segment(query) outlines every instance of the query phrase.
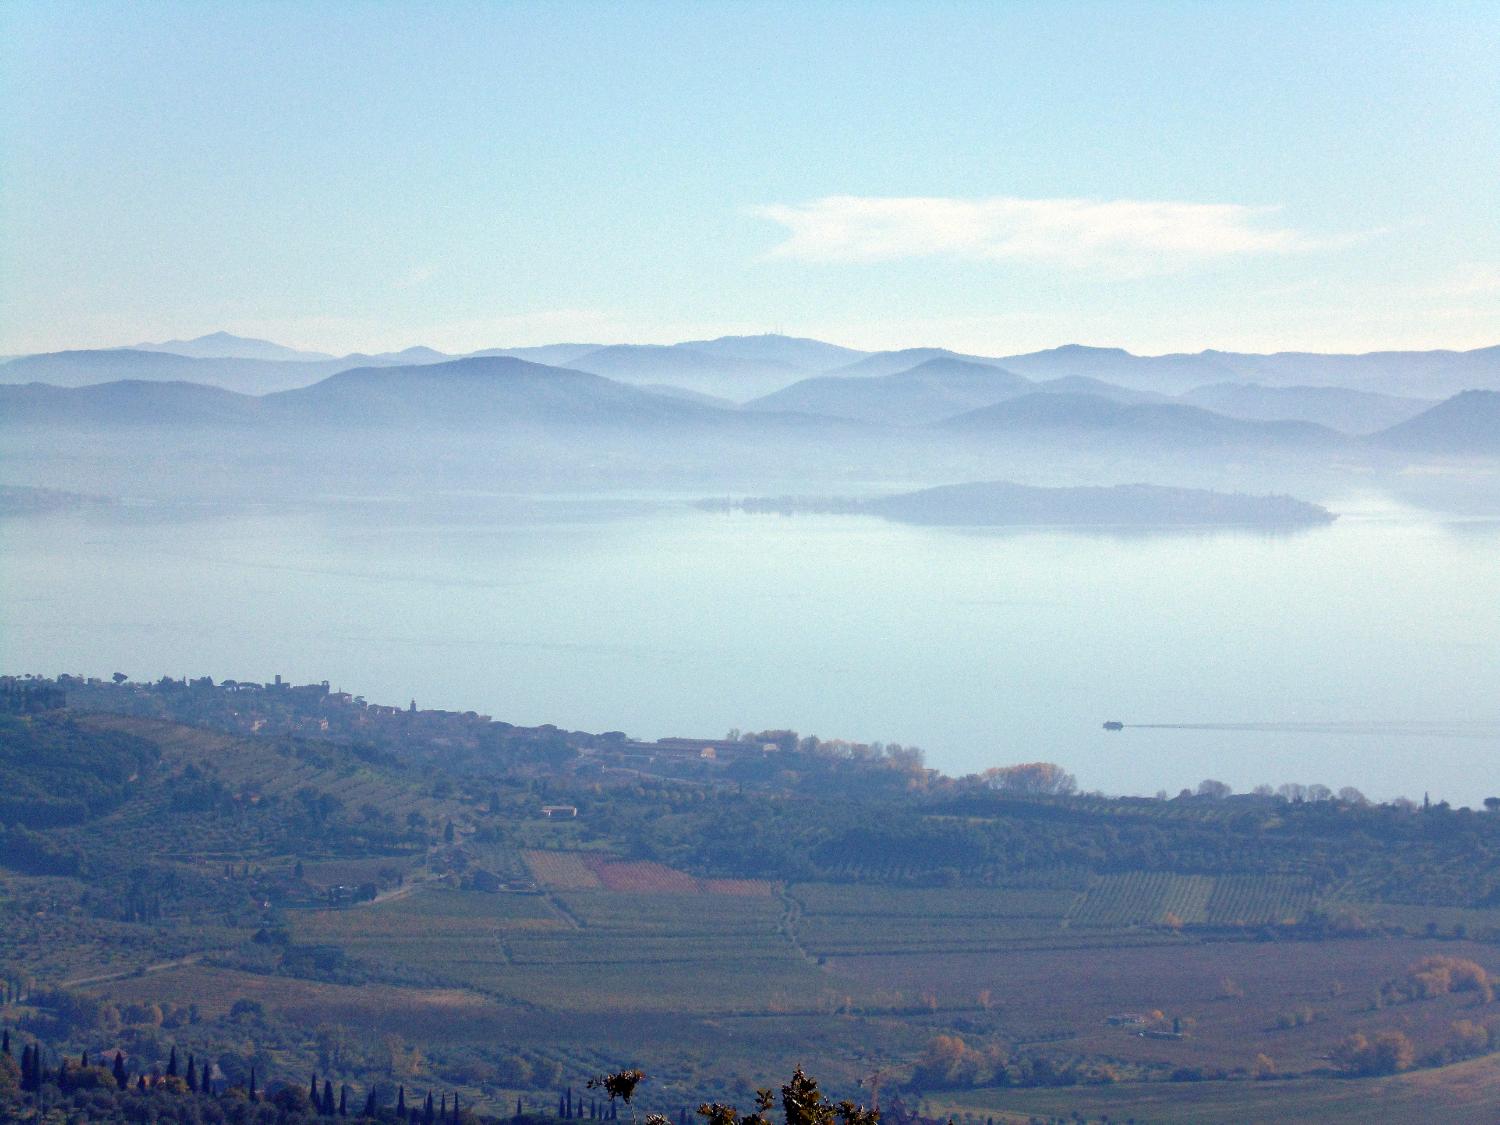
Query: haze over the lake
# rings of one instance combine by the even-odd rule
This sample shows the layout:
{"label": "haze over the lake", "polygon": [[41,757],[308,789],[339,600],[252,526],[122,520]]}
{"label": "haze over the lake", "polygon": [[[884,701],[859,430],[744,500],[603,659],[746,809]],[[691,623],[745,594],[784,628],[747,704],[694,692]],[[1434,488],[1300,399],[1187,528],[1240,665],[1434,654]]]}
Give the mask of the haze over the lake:
{"label": "haze over the lake", "polygon": [[1325,5],[1268,16],[1263,5],[766,5],[70,6],[24,2],[0,10],[0,148],[5,186],[0,304],[0,667],[11,672],[328,679],[382,702],[483,709],[510,722],[714,737],[733,725],[918,744],[948,773],[1043,758],[1110,793],[1296,781],[1477,802],[1500,747],[1500,128],[1493,5]]}
{"label": "haze over the lake", "polygon": [[[1128,793],[1173,792],[1211,776],[1244,791],[1263,781],[1356,785],[1373,798],[1438,796],[1473,805],[1490,791],[1487,768],[1499,752],[1500,522],[1399,508],[1375,496],[1337,500],[1347,515],[1333,526],[1290,532],[910,529],[864,517],[713,515],[650,502],[467,500],[439,515],[388,504],[344,504],[303,512],[129,510],[105,515],[44,517],[7,528],[7,600],[0,619],[0,664],[13,669],[268,679],[276,672],[300,682],[328,677],[379,702],[484,711],[517,723],[623,730],[638,737],[722,735],[727,729],[790,726],[807,734],[921,744],[931,764],[954,775],[1032,757],[1064,762],[1085,787]],[[1264,725],[1274,729],[1102,732],[1104,721]]]}

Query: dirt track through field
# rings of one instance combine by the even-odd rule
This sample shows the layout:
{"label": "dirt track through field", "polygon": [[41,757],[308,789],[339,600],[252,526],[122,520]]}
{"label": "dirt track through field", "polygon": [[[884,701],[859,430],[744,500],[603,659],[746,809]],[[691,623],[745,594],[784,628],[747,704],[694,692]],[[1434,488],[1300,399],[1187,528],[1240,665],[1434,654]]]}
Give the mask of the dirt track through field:
{"label": "dirt track through field", "polygon": [[192,954],[179,958],[130,969],[69,979],[61,982],[61,987],[69,988],[104,983],[139,976],[162,972],[199,963],[206,957],[218,951],[205,951]]}

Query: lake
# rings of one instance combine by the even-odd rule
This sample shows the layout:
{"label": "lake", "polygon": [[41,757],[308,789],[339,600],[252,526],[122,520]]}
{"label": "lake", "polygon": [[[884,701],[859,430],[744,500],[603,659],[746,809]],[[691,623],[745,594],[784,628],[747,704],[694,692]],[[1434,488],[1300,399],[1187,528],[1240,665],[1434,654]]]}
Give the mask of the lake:
{"label": "lake", "polygon": [[1369,493],[1328,500],[1343,517],[1334,525],[1284,534],[1238,531],[1114,534],[1048,529],[981,531],[910,527],[866,517],[710,514],[665,497],[450,497],[436,510],[391,499],[344,497],[292,508],[151,505],[7,519],[0,523],[0,669],[17,672],[324,679],[373,701],[481,711],[514,723],[624,732],[648,738],[784,726],[816,735],[922,745],[931,764],[953,774],[1038,758],[1064,764],[1084,788],[1116,793],[1176,792],[1210,776],[1243,790],[1263,781],[1356,785],[1374,799],[1403,795],[1472,804],[1500,788],[1500,521],[1432,515]]}

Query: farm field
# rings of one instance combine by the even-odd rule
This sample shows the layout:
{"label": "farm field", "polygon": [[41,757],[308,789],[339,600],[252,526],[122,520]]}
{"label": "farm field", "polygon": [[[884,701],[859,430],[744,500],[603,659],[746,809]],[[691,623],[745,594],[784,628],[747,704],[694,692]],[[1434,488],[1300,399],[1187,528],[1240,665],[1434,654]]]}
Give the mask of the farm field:
{"label": "farm field", "polygon": [[99,986],[98,993],[120,1002],[195,1005],[202,1017],[224,1016],[240,1000],[256,1001],[293,1021],[357,1026],[381,1033],[419,1034],[448,1038],[446,1030],[459,1022],[477,1032],[504,1012],[485,997],[460,989],[430,989],[369,984],[341,985],[232,970],[217,966],[191,965]]}
{"label": "farm field", "polygon": [[[806,810],[790,807],[738,863],[702,853],[675,828],[712,799],[734,802],[695,831],[752,823],[760,799],[672,789],[600,793],[577,788],[578,818],[545,819],[533,781],[497,786],[385,759],[369,748],[227,735],[99,715],[86,723],[157,740],[157,783],[139,787],[86,756],[73,776],[117,778],[97,791],[97,816],[59,802],[46,833],[15,833],[33,872],[0,874],[0,970],[27,989],[61,985],[103,1003],[75,1008],[83,1030],[71,1049],[105,1050],[123,1032],[129,1049],[263,1044],[265,1073],[307,1071],[330,1034],[350,1045],[349,1075],[390,1075],[393,1055],[425,1049],[427,1074],[444,1074],[478,1106],[509,1107],[610,1066],[642,1065],[660,1082],[658,1107],[674,1113],[705,1098],[748,1105],[752,1089],[804,1062],[842,1097],[876,1064],[892,1071],[891,1088],[964,1113],[1069,1112],[1077,1105],[1141,1120],[1242,1120],[1278,1096],[1322,1098],[1339,1114],[1347,1093],[1388,1087],[1328,1077],[1331,1055],[1352,1032],[1401,1031],[1424,1066],[1458,1055],[1455,1025],[1500,1026],[1500,1008],[1481,987],[1416,999],[1414,968],[1429,957],[1470,959],[1493,974],[1500,968],[1500,915],[1488,890],[1433,907],[1362,901],[1360,889],[1382,886],[1380,870],[1344,878],[1348,853],[1328,850],[1318,883],[1291,863],[1278,874],[1087,870],[1059,860],[1007,875],[997,863],[964,880],[945,867],[903,883],[837,882],[810,840],[785,868],[822,873],[804,882],[757,878]],[[1478,1090],[1491,1070],[1450,1068],[1412,1073],[1390,1088],[1394,1106],[1423,1080],[1450,1073]],[[1066,1088],[1000,1089],[996,1073],[1027,1081],[1049,1067],[1079,1082]],[[0,1012],[11,1028],[42,1027],[56,1018],[24,1001]],[[963,1068],[944,1071],[921,1060],[958,1037]],[[1429,857],[1439,890],[1465,853]],[[1206,807],[1161,809],[1162,823],[1201,822]],[[627,834],[607,831],[609,811],[644,818]],[[1490,821],[1452,824],[1457,849]],[[1283,1079],[1235,1081],[1268,1064]],[[1169,1083],[1175,1071],[1206,1080]],[[1328,819],[1381,815],[1343,810]]]}
{"label": "farm field", "polygon": [[563,851],[528,849],[523,854],[524,861],[536,882],[553,891],[603,890],[642,895],[691,895],[699,893],[748,897],[772,897],[774,886],[766,880],[719,878],[700,879],[685,872],[650,861],[626,861],[596,852]]}
{"label": "farm field", "polygon": [[539,895],[492,894],[448,889],[428,889],[402,898],[351,909],[300,912],[293,920],[296,941],[342,948],[349,955],[391,972],[427,974],[507,1001],[562,1011],[595,1011],[602,1005],[621,1010],[715,1012],[799,1010],[826,1003],[834,989],[779,931],[780,907],[774,898],[738,894],[676,893],[645,895],[606,891],[573,891],[552,901]]}
{"label": "farm field", "polygon": [[[1351,1031],[1401,1030],[1420,1046],[1435,1047],[1446,1041],[1454,1020],[1492,1018],[1494,1006],[1477,1007],[1472,994],[1457,994],[1370,1010],[1381,982],[1399,978],[1419,959],[1436,954],[1473,959],[1493,972],[1500,968],[1500,954],[1493,946],[1403,939],[1326,942],[1185,942],[1133,948],[1013,950],[1001,955],[949,954],[830,958],[827,967],[833,976],[908,996],[930,996],[941,1010],[984,1012],[981,1031],[1014,1043],[1067,1033],[1058,1048],[1076,1056],[1094,1055],[1165,1067],[1196,1066],[1251,1069],[1257,1054],[1268,1053],[1282,1070],[1299,1071],[1326,1066],[1326,1055]],[[1108,1016],[1154,1012],[1184,1021],[1185,1037],[1174,1042],[1142,1038],[1130,1028],[1106,1026]],[[1278,1027],[1282,1014],[1307,1012],[1302,1026]]]}
{"label": "farm field", "polygon": [[1500,1102],[1500,1060],[1485,1058],[1458,1063],[1433,1071],[1423,1071],[1382,1078],[1254,1081],[1165,1082],[1068,1089],[990,1090],[936,1095],[923,1104],[928,1113],[947,1118],[950,1114],[960,1123],[993,1119],[999,1125],[1024,1125],[1037,1118],[1070,1118],[1077,1111],[1092,1120],[1133,1121],[1140,1125],[1244,1125],[1249,1122],[1306,1121],[1329,1125],[1475,1125],[1496,1120],[1495,1109]]}

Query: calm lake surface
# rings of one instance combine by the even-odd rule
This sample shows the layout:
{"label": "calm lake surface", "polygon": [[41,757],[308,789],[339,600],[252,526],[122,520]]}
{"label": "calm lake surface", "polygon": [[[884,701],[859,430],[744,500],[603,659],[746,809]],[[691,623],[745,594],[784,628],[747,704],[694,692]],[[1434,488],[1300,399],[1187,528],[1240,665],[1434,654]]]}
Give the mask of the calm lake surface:
{"label": "calm lake surface", "polygon": [[[1343,517],[1332,526],[1291,533],[1220,532],[1118,535],[1054,530],[971,531],[909,527],[864,517],[709,514],[660,498],[556,500],[455,496],[440,513],[392,501],[338,499],[295,510],[148,506],[0,521],[0,669],[37,672],[327,680],[375,701],[481,711],[511,722],[660,735],[720,736],[730,728],[792,727],[806,734],[919,744],[946,773],[1043,758],[1064,764],[1086,789],[1147,794],[1217,777],[1241,791],[1263,781],[1355,785],[1377,799],[1402,794],[1472,804],[1500,789],[1500,521],[1426,514],[1368,495],[1328,501]],[[1103,720],[1210,728],[1100,730]]]}

